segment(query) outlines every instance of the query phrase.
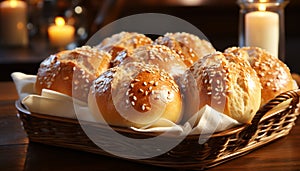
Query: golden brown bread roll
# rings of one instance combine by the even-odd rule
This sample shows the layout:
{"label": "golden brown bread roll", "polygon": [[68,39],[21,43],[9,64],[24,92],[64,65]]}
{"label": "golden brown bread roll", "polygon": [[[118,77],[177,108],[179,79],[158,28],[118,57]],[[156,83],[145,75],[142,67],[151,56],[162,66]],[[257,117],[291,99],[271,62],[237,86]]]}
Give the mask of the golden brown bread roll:
{"label": "golden brown bread roll", "polygon": [[96,46],[98,48],[105,51],[110,53],[111,54],[113,59],[121,52],[123,51],[132,52],[135,48],[149,44],[152,44],[153,42],[151,39],[143,34],[142,34],[135,32],[122,32],[115,34],[110,37],[105,38],[100,44]]}
{"label": "golden brown bread roll", "polygon": [[225,114],[242,123],[250,123],[250,122],[260,106],[261,86],[255,71],[246,60],[238,57],[232,54],[229,54],[218,52],[204,57],[195,63],[185,75],[183,80],[185,87],[183,88],[185,107],[185,112],[187,119],[205,105],[209,105],[216,110]]}
{"label": "golden brown bread roll", "polygon": [[181,99],[180,91],[177,85],[169,74],[161,70],[155,66],[132,62],[122,66],[111,68],[102,74],[96,79],[91,87],[88,100],[88,104],[94,116],[99,117],[101,114],[107,124],[128,127],[132,126],[139,127],[151,124],[158,126],[165,126],[163,125],[156,125],[158,119],[165,118],[176,123],[181,119],[182,100]]}
{"label": "golden brown bread roll", "polygon": [[53,55],[51,55],[43,61],[42,61],[38,70],[36,83],[35,84],[36,93],[41,94],[42,89],[46,88],[52,90],[71,96],[83,101],[87,101],[87,97],[90,86],[93,80],[97,78],[103,72],[108,69],[111,59],[111,55],[106,52],[87,46],[83,46],[72,50],[65,50]]}
{"label": "golden brown bread roll", "polygon": [[145,64],[149,64],[156,65],[161,69],[165,70],[167,72],[176,79],[182,75],[188,68],[187,67],[183,62],[180,57],[177,53],[166,46],[162,45],[147,45],[136,48],[131,52],[133,53],[129,53],[123,52],[112,62],[115,65],[119,64],[120,65],[127,64],[125,63],[132,62],[139,62]]}
{"label": "golden brown bread roll", "polygon": [[258,47],[241,47],[243,48],[236,47],[232,47],[225,50],[226,53],[233,53],[239,56],[247,59],[252,67],[256,72],[260,80],[262,88],[261,99],[261,105],[263,105],[281,93],[290,90],[295,89],[295,83],[291,75],[289,68],[282,61],[277,58],[272,56],[270,53],[265,50]]}
{"label": "golden brown bread roll", "polygon": [[174,50],[178,53],[186,65],[189,67],[196,61],[200,59],[200,58],[204,56],[215,52],[216,51],[214,47],[213,47],[211,43],[203,39],[201,39],[197,36],[189,33],[181,32],[177,32],[175,33],[167,33],[163,36],[161,36],[157,39],[156,39],[154,43],[156,44],[165,45]]}

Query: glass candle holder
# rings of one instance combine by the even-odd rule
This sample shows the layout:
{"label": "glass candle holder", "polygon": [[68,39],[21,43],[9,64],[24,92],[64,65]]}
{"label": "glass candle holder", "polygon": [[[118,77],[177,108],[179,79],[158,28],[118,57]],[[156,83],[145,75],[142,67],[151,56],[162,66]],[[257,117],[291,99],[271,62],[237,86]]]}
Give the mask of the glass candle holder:
{"label": "glass candle holder", "polygon": [[284,61],[285,57],[285,38],[284,7],[288,4],[289,0],[238,0],[237,2],[240,7],[239,18],[239,47],[250,46],[254,46],[262,48],[266,50],[276,57]]}

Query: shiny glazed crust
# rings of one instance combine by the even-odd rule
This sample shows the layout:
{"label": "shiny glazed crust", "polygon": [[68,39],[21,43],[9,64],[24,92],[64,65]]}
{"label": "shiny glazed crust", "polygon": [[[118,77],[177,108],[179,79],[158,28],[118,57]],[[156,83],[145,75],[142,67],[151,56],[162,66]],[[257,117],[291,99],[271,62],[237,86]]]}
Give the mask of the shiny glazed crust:
{"label": "shiny glazed crust", "polygon": [[100,114],[106,122],[111,125],[130,127],[130,126],[141,127],[150,124],[158,126],[165,126],[155,122],[160,118],[165,118],[177,123],[178,123],[181,118],[182,101],[179,88],[172,78],[165,72],[153,65],[149,65],[132,62],[123,67],[115,67],[108,70],[102,74],[99,78],[95,80],[90,90],[88,103],[92,113],[98,118]]}
{"label": "shiny glazed crust", "polygon": [[35,82],[36,93],[41,94],[42,89],[46,88],[52,90],[71,96],[83,101],[87,101],[87,95],[91,84],[93,80],[97,78],[103,72],[108,69],[111,58],[111,55],[103,51],[93,48],[86,46],[81,47],[73,50],[65,50],[53,55],[51,55],[43,61],[42,61],[38,70],[36,84]]}
{"label": "shiny glazed crust", "polygon": [[135,48],[153,43],[153,41],[148,37],[143,34],[138,33],[134,32],[121,32],[116,34],[115,34],[110,37],[105,38],[100,44],[96,46],[98,48],[105,51],[110,53],[111,54],[113,59],[121,52],[123,51],[132,52]]}
{"label": "shiny glazed crust", "polygon": [[201,39],[197,36],[189,33],[181,32],[177,32],[175,33],[167,33],[163,36],[162,36],[155,40],[154,44],[158,44],[167,46],[173,50],[174,50],[179,54],[181,58],[188,67],[190,67],[194,62],[198,60],[204,56],[215,52],[216,51],[214,47],[213,47],[211,43],[203,39]]}
{"label": "shiny glazed crust", "polygon": [[177,53],[166,46],[162,45],[147,45],[136,48],[131,52],[133,53],[123,53],[118,56],[114,62],[116,64],[123,65],[129,62],[139,62],[145,64],[150,64],[155,65],[162,69],[168,73],[176,79],[177,78],[181,76],[188,68],[183,62],[180,57]]}
{"label": "shiny glazed crust", "polygon": [[236,47],[232,47],[225,50],[225,52],[229,53],[233,53],[241,56],[247,59],[252,67],[256,72],[260,80],[262,88],[261,105],[265,104],[270,100],[274,98],[281,93],[290,90],[295,89],[295,83],[293,79],[289,69],[282,61],[277,58],[272,56],[269,52],[258,47],[244,47],[240,48]]}
{"label": "shiny glazed crust", "polygon": [[[242,123],[249,123],[259,108],[261,92],[260,83],[255,71],[251,67],[247,61],[232,54],[228,54],[219,52],[215,53],[204,57],[195,63],[185,75],[185,84],[186,86],[184,90],[185,98],[184,100],[187,105],[186,117],[189,117],[205,105],[209,105],[216,110],[225,114]],[[199,96],[194,96],[196,91]],[[194,92],[190,92],[193,90],[197,90]],[[195,104],[196,100],[199,104]]]}

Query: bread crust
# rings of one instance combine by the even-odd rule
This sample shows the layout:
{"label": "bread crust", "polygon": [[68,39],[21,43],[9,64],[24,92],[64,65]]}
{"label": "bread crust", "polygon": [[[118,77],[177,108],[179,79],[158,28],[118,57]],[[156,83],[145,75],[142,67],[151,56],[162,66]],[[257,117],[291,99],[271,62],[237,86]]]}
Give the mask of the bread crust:
{"label": "bread crust", "polygon": [[261,106],[265,104],[270,100],[274,98],[281,93],[290,90],[295,89],[295,83],[293,79],[289,69],[286,64],[277,58],[273,56],[265,50],[258,47],[241,47],[243,48],[235,47],[231,47],[225,50],[226,53],[233,53],[247,59],[252,67],[256,72],[260,80],[262,90],[261,97]]}
{"label": "bread crust", "polygon": [[155,40],[154,44],[158,44],[167,46],[171,49],[178,53],[185,64],[189,67],[195,62],[204,56],[212,53],[216,52],[215,48],[213,47],[211,43],[206,40],[202,39],[201,39],[197,36],[189,33],[183,32],[176,32],[174,33],[166,33],[165,35],[161,36]]}
{"label": "bread crust", "polygon": [[112,59],[115,59],[118,54],[123,51],[125,51],[129,53],[131,53],[135,48],[153,43],[152,39],[151,39],[143,34],[135,32],[128,32],[122,31],[124,32],[117,33],[111,36],[106,38],[98,45],[96,47],[109,53],[112,55]]}
{"label": "bread crust", "polygon": [[165,126],[163,125],[156,125],[157,120],[160,118],[165,118],[176,123],[180,121],[181,117],[182,101],[180,91],[177,85],[169,74],[153,65],[148,65],[132,62],[123,67],[115,67],[110,69],[103,73],[100,77],[96,79],[91,87],[89,95],[89,106],[94,115],[101,115],[106,122],[111,125],[130,127],[130,126],[141,127],[150,124],[158,126]]}
{"label": "bread crust", "polygon": [[[189,118],[205,105],[208,105],[220,112],[225,114],[242,123],[249,123],[259,108],[261,92],[260,83],[255,71],[254,71],[246,60],[233,55],[219,52],[206,56],[194,63],[185,76],[185,83],[186,87],[184,91],[186,106],[186,117]],[[195,90],[195,86],[198,93],[198,96],[190,90]],[[197,101],[196,108],[194,102]]]}
{"label": "bread crust", "polygon": [[72,50],[66,50],[62,51],[50,56],[43,61],[41,63],[37,73],[37,77],[35,85],[36,93],[41,94],[43,88],[56,91],[70,96],[83,101],[87,101],[87,95],[92,81],[98,77],[102,73],[109,68],[110,65],[111,55],[103,51],[99,51],[98,49],[87,46],[83,46]]}
{"label": "bread crust", "polygon": [[167,72],[173,77],[177,80],[188,68],[183,62],[180,57],[177,53],[166,46],[162,45],[146,45],[137,48],[132,51],[132,53],[123,53],[123,52],[114,60],[113,64],[123,65],[130,62],[137,62],[145,64],[149,64],[158,66],[161,69]]}

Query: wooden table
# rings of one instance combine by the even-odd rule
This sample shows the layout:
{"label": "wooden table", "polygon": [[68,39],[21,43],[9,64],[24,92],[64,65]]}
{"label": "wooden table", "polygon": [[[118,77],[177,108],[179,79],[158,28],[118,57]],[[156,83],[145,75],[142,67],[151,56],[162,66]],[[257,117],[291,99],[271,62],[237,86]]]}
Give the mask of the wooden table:
{"label": "wooden table", "polygon": [[[56,170],[119,170],[144,170],[148,171],[153,170],[173,170],[168,168],[164,168],[131,162],[120,159],[111,158],[94,154],[73,150],[49,146],[37,143],[29,142],[26,134],[22,128],[20,121],[16,114],[18,114],[14,106],[15,101],[18,97],[13,82],[0,82],[0,170],[11,170],[15,171],[28,170],[47,170],[51,171]],[[257,170],[273,170],[300,170],[300,122],[298,119],[295,125],[289,135],[273,142],[244,156],[230,161],[210,169],[211,170]]]}

